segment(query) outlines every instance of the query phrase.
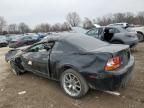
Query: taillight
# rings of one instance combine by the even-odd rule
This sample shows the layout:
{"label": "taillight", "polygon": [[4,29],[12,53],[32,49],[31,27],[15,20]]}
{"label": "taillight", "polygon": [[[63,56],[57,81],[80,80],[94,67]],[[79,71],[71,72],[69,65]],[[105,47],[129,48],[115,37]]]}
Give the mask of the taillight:
{"label": "taillight", "polygon": [[117,57],[110,58],[107,63],[105,67],[106,72],[107,71],[111,71],[116,69],[120,67],[121,63],[121,60],[119,56],[115,56]]}

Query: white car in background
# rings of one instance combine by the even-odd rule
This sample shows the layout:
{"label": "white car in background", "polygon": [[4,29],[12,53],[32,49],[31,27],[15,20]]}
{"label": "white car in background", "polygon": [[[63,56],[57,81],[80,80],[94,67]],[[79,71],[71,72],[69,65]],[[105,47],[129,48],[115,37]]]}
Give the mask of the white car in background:
{"label": "white car in background", "polygon": [[127,30],[129,31],[133,31],[137,32],[137,35],[140,42],[144,41],[144,26],[135,26],[131,27],[128,27]]}
{"label": "white car in background", "polygon": [[123,23],[115,23],[107,25],[108,26],[119,26],[125,28],[129,27],[129,24],[125,22],[121,22]]}
{"label": "white car in background", "polygon": [[129,24],[125,22],[123,23],[117,23],[107,25],[109,26],[119,26],[125,28],[127,31],[132,32],[136,32],[139,40],[140,42],[144,41],[144,26],[138,25]]}

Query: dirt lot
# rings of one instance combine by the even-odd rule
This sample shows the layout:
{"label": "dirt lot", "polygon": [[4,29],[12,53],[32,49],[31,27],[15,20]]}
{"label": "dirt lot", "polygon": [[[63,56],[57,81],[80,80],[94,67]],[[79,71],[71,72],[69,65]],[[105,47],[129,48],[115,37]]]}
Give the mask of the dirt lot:
{"label": "dirt lot", "polygon": [[[132,53],[134,54],[136,63],[134,71],[134,77],[132,81],[128,86],[127,89],[121,90],[121,96],[116,96],[112,95],[99,91],[95,91],[93,90],[89,91],[87,95],[81,99],[77,100],[71,98],[65,95],[61,89],[60,88],[59,83],[42,78],[37,76],[30,73],[27,73],[19,77],[14,75],[10,72],[10,68],[8,64],[4,61],[4,55],[8,50],[8,48],[1,48],[0,51],[0,108],[144,108],[144,43],[142,43],[138,45],[137,50],[139,50]],[[22,95],[17,94],[22,91],[26,91],[26,93]]]}

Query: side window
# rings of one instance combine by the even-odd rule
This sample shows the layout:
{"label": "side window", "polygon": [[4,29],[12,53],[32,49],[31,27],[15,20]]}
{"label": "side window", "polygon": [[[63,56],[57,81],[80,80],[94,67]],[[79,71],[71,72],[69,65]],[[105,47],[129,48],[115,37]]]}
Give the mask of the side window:
{"label": "side window", "polygon": [[114,31],[114,33],[120,33],[120,31],[119,30],[115,28]]}
{"label": "side window", "polygon": [[113,28],[108,28],[109,33],[115,33],[115,29]]}
{"label": "side window", "polygon": [[39,52],[39,51],[44,49],[44,44],[39,44],[37,45],[36,45],[32,47],[27,51],[31,52]]}
{"label": "side window", "polygon": [[91,36],[97,36],[99,34],[99,30],[97,29],[93,29],[87,32],[87,34]]}
{"label": "side window", "polygon": [[54,43],[55,42],[50,42],[48,43],[44,43],[38,44],[32,47],[27,51],[29,52],[37,52],[48,51],[53,47]]}
{"label": "side window", "polygon": [[116,28],[109,28],[109,33],[120,33],[120,31]]}

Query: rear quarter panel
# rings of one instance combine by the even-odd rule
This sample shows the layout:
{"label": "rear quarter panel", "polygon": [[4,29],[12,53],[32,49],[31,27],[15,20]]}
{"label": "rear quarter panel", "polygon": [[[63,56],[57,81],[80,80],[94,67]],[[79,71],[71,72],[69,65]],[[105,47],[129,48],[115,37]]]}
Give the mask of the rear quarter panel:
{"label": "rear quarter panel", "polygon": [[50,65],[51,71],[53,76],[54,76],[58,81],[61,74],[64,70],[63,70],[65,66],[72,68],[83,75],[91,73],[95,74],[99,72],[102,72],[104,69],[104,67],[107,61],[110,56],[110,54],[104,53],[74,53],[76,52],[70,53],[65,53],[61,52],[61,53],[52,52],[50,59],[51,60]]}

